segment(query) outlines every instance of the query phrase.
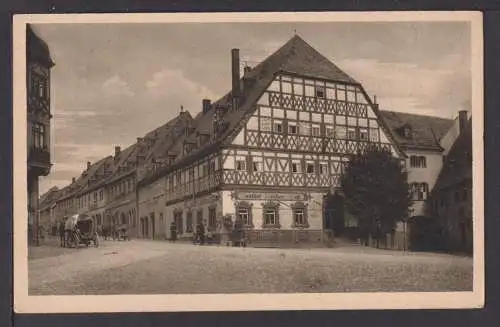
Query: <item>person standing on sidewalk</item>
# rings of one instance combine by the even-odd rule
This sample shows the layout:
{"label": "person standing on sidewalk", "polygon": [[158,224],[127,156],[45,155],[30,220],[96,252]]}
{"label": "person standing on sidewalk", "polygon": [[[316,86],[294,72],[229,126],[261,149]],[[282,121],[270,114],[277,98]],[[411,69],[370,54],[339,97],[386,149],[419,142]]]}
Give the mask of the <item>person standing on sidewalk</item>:
{"label": "person standing on sidewalk", "polygon": [[59,224],[59,229],[60,245],[61,247],[65,247],[66,245],[65,228],[65,222],[63,219]]}

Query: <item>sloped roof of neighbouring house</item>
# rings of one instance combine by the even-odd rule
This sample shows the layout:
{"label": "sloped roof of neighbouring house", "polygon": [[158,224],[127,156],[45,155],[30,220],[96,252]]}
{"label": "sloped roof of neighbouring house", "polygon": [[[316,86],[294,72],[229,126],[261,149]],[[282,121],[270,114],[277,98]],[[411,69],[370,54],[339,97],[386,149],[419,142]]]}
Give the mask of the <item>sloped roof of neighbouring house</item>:
{"label": "sloped roof of neighbouring house", "polygon": [[[397,112],[385,110],[380,111],[383,119],[392,131],[397,142],[404,147],[409,148],[422,148],[441,151],[441,147],[439,142],[453,125],[455,120],[431,116],[414,114]],[[406,126],[410,126],[410,133],[409,137],[405,137],[402,130]]]}
{"label": "sloped roof of neighbouring house", "polygon": [[[233,96],[231,91],[211,105],[208,111],[197,114],[192,124],[194,132],[178,139],[172,150],[180,154],[173,164],[145,177],[139,184],[146,184],[153,181],[172,170],[194,160],[198,157],[211,153],[220,146],[228,145],[232,139],[241,129],[252,114],[255,104],[277,74],[282,73],[288,73],[306,77],[322,79],[361,86],[359,83],[331,62],[296,34],[279,49],[244,75],[240,80],[241,88],[240,102],[236,110],[231,109]],[[214,111],[219,107],[227,108],[223,117],[223,122],[227,125],[224,131],[215,137],[211,137],[209,141],[186,155],[183,154],[183,147],[186,142],[195,143],[196,139],[196,132],[209,133],[214,136],[213,123]],[[392,133],[380,118],[383,128],[392,138]],[[380,113],[376,107],[370,103],[376,115],[381,118]],[[396,149],[403,157],[404,155],[396,142]],[[367,100],[371,101],[368,95]]]}
{"label": "sloped roof of neighbouring house", "polygon": [[44,210],[50,208],[56,201],[61,192],[61,190],[56,186],[55,186],[51,188],[41,196],[40,195],[39,204],[39,210],[43,211]]}
{"label": "sloped roof of neighbouring house", "polygon": [[441,190],[458,184],[464,181],[472,179],[472,118],[468,120],[468,121],[462,133],[458,136],[445,159],[442,168],[433,190]]}

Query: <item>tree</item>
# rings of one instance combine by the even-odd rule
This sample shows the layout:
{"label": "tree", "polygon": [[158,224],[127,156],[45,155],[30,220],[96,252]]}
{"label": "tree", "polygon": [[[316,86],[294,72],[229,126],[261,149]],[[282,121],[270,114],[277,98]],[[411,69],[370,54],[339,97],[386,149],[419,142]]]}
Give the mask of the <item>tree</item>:
{"label": "tree", "polygon": [[369,146],[363,151],[351,156],[350,160],[341,177],[341,185],[345,198],[346,209],[357,217],[360,231],[366,239],[369,235],[378,240],[383,236],[394,231],[397,222],[408,216],[412,202],[406,175],[404,168],[400,160],[392,156],[391,151],[380,149],[376,146]]}

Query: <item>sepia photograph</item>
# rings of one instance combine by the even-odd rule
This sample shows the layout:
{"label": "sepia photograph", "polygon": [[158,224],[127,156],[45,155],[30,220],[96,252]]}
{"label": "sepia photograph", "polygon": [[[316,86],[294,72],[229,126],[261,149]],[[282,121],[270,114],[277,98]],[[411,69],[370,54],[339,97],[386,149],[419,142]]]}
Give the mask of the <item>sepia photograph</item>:
{"label": "sepia photograph", "polygon": [[471,12],[407,13],[132,14],[16,15],[14,22],[14,177],[15,309],[22,312],[147,311],[306,309],[480,307],[484,303],[482,32],[481,14]]}

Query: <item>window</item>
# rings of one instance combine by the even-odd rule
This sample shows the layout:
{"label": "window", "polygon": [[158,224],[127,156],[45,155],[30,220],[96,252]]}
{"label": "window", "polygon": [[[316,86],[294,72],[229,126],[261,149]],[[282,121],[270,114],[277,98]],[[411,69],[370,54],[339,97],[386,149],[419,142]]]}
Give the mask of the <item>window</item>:
{"label": "window", "polygon": [[268,132],[270,132],[272,124],[271,125],[271,120],[270,118],[266,118],[262,117],[261,119],[261,123],[260,127],[261,131]]}
{"label": "window", "polygon": [[320,98],[325,98],[325,88],[321,86],[316,86],[315,91],[315,97]]}
{"label": "window", "polygon": [[347,138],[352,140],[356,139],[356,129],[354,128],[348,128],[347,131]]}
{"label": "window", "polygon": [[292,207],[293,220],[293,224],[292,227],[301,227],[305,228],[309,227],[307,217],[307,210],[305,205],[301,202],[296,202]]}
{"label": "window", "polygon": [[320,127],[318,126],[312,126],[311,132],[312,136],[320,136]]}
{"label": "window", "polygon": [[363,141],[367,141],[368,139],[368,130],[365,128],[360,128],[359,131],[359,139]]}
{"label": "window", "polygon": [[262,170],[262,166],[261,168],[262,163],[260,162],[252,162],[253,166],[252,169],[253,167],[253,171],[258,172]]}
{"label": "window", "polygon": [[426,157],[424,156],[411,156],[410,159],[410,166],[414,168],[426,168]]}
{"label": "window", "polygon": [[97,192],[94,192],[93,197],[94,195],[94,202],[97,202],[97,196],[98,196]]}
{"label": "window", "polygon": [[283,133],[283,126],[281,122],[275,122],[273,125],[273,131],[276,133]]}
{"label": "window", "polygon": [[298,134],[298,129],[296,125],[288,125],[288,133],[292,135],[294,135]]}
{"label": "window", "polygon": [[281,227],[279,221],[279,203],[269,202],[267,202],[263,204],[263,228],[279,228]]}
{"label": "window", "polygon": [[457,190],[454,194],[454,199],[455,203],[459,203],[461,199],[460,200],[460,195],[458,191]]}
{"label": "window", "polygon": [[99,194],[101,202],[103,200],[104,194],[103,190],[100,190]]}
{"label": "window", "polygon": [[315,165],[312,163],[307,163],[306,168],[306,172],[309,174],[314,174],[315,172]]}
{"label": "window", "polygon": [[291,169],[292,173],[300,173],[299,164],[300,163],[292,163],[291,165]]}
{"label": "window", "polygon": [[403,129],[403,136],[406,138],[410,138],[411,136],[411,131],[410,127],[406,126]]}
{"label": "window", "polygon": [[429,190],[428,188],[428,184],[426,183],[412,183],[410,187],[411,187],[412,199],[416,201],[422,201],[427,199]]}
{"label": "window", "polygon": [[342,126],[337,126],[336,131],[337,138],[341,139],[345,139],[346,137],[346,127]]}
{"label": "window", "polygon": [[45,142],[45,125],[44,125],[40,123],[33,123],[32,128],[32,130],[33,146],[38,149],[43,149],[47,147],[47,146]]}
{"label": "window", "polygon": [[241,171],[246,171],[247,169],[246,160],[237,160],[236,163],[236,170]]}
{"label": "window", "polygon": [[249,209],[245,208],[238,210],[238,218],[242,221],[245,226],[250,224],[249,215]]}
{"label": "window", "polygon": [[322,175],[327,175],[328,173],[328,167],[326,163],[320,163],[319,166],[319,174]]}
{"label": "window", "polygon": [[274,209],[266,209],[264,215],[265,215],[264,218],[265,225],[276,225],[276,210]]}
{"label": "window", "polygon": [[378,142],[379,141],[379,137],[378,130],[377,128],[370,128],[369,131],[369,139],[374,142]]}
{"label": "window", "polygon": [[216,216],[216,209],[214,208],[209,208],[208,223],[209,230],[210,229],[215,229],[217,225]]}
{"label": "window", "polygon": [[333,127],[326,127],[325,132],[326,130],[326,136],[329,137],[334,137],[335,135],[335,131]]}
{"label": "window", "polygon": [[189,233],[193,232],[193,215],[191,211],[188,211],[186,214],[186,232]]}

